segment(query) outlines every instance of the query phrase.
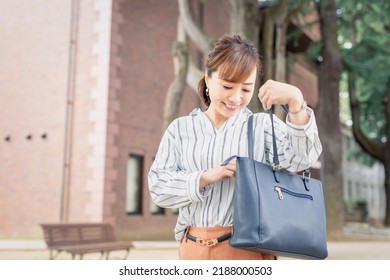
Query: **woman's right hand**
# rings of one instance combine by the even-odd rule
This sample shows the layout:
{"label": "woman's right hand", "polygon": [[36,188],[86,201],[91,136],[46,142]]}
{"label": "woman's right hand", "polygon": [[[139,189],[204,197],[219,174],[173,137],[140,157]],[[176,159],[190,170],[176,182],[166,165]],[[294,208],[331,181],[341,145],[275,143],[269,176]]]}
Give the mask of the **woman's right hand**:
{"label": "woman's right hand", "polygon": [[236,161],[237,160],[233,159],[226,165],[221,165],[207,170],[202,173],[200,180],[200,188],[203,188],[212,183],[219,182],[227,178],[231,178],[235,176],[236,170]]}

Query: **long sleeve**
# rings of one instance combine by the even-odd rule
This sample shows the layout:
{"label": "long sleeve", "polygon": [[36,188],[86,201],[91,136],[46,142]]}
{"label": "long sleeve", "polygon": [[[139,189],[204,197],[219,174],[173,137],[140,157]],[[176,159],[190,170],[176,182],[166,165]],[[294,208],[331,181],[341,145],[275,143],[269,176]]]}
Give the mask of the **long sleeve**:
{"label": "long sleeve", "polygon": [[153,201],[161,207],[168,208],[177,208],[185,206],[189,204],[197,202],[203,199],[199,189],[199,181],[203,170],[197,170],[193,171],[185,170],[181,170],[180,165],[180,146],[180,137],[177,132],[178,121],[176,119],[167,129],[163,136],[154,161],[149,172],[148,179],[150,193]]}

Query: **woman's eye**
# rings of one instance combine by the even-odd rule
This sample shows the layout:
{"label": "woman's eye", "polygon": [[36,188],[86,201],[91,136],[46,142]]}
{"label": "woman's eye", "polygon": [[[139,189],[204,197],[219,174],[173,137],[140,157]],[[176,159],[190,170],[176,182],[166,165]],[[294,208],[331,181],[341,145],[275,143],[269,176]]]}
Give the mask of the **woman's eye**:
{"label": "woman's eye", "polygon": [[249,89],[243,89],[243,91],[248,93],[252,90]]}
{"label": "woman's eye", "polygon": [[233,88],[231,87],[227,86],[223,86],[225,90],[226,88],[228,90]]}

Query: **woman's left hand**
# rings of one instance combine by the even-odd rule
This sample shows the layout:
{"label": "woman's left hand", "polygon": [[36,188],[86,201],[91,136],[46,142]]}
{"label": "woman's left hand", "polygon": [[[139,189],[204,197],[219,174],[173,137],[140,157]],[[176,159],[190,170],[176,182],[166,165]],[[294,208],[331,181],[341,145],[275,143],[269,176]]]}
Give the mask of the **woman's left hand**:
{"label": "woman's left hand", "polygon": [[258,97],[262,104],[265,110],[269,110],[272,105],[279,104],[286,105],[287,103],[290,112],[297,112],[289,114],[289,120],[293,123],[299,125],[304,125],[309,121],[309,117],[307,112],[304,108],[304,99],[302,94],[300,90],[296,87],[292,85],[286,83],[278,82],[273,80],[269,80],[260,87]]}
{"label": "woman's left hand", "polygon": [[269,110],[273,104],[287,104],[292,111],[298,111],[303,103],[303,97],[301,91],[296,87],[286,83],[278,82],[273,80],[269,80],[260,87],[258,96],[265,110]]}

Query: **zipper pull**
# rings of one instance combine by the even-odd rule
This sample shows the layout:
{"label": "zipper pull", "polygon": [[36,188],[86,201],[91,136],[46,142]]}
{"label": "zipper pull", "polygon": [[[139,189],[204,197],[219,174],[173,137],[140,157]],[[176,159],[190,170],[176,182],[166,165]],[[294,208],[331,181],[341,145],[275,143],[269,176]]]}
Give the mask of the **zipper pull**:
{"label": "zipper pull", "polygon": [[279,200],[283,200],[283,196],[281,188],[279,186],[275,186],[274,190],[275,188],[275,190],[278,194],[278,196]]}

